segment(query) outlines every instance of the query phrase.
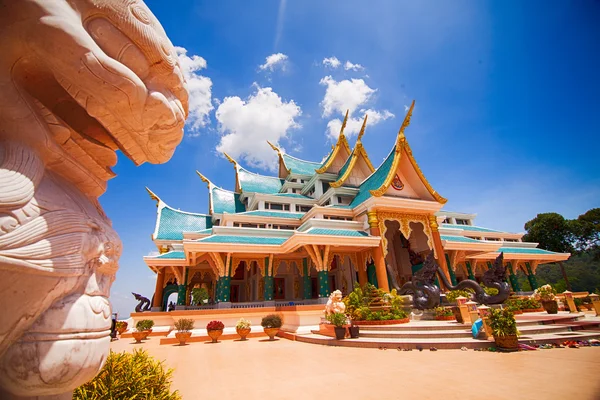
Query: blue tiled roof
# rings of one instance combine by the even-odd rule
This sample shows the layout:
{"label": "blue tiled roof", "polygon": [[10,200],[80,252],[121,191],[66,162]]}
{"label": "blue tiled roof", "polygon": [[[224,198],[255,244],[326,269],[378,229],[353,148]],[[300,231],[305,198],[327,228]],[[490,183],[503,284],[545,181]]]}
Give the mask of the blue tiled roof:
{"label": "blue tiled roof", "polygon": [[222,212],[233,213],[243,212],[246,210],[244,204],[240,200],[240,195],[231,191],[226,190],[218,187],[213,187],[211,195],[212,201],[213,213],[224,213]]}
{"label": "blue tiled roof", "polygon": [[214,235],[206,238],[198,239],[199,242],[222,243],[231,243],[250,244],[273,245],[280,245],[288,239],[286,238],[267,237],[249,236],[218,235]]}
{"label": "blue tiled roof", "polygon": [[526,248],[502,247],[497,251],[502,252],[508,253],[523,254],[560,254],[553,252],[537,248]]}
{"label": "blue tiled roof", "polygon": [[475,243],[482,243],[481,241],[466,237],[460,236],[453,236],[441,235],[441,240],[451,241],[456,242]]}
{"label": "blue tiled roof", "polygon": [[492,232],[501,232],[499,231],[481,227],[468,225],[450,224],[443,223],[442,225],[441,223],[441,227],[457,229],[461,229],[469,231]]}
{"label": "blue tiled roof", "polygon": [[195,233],[200,234],[205,234],[209,235],[212,234],[212,228],[208,229],[206,229],[195,232]]}
{"label": "blue tiled roof", "polygon": [[363,181],[359,187],[359,192],[350,205],[351,207],[355,207],[361,204],[373,195],[369,191],[377,189],[384,183],[386,178],[393,163],[396,146],[393,146],[392,150],[384,161],[368,178]]}
{"label": "blue tiled roof", "polygon": [[244,213],[244,215],[249,215],[267,217],[285,218],[292,219],[301,219],[305,214],[301,213],[281,212],[273,211],[253,210],[255,211],[249,211]]}
{"label": "blue tiled roof", "polygon": [[188,213],[175,210],[165,205],[160,211],[158,231],[157,234],[156,239],[168,240],[183,240],[183,232],[194,232],[213,227],[212,226],[212,220],[210,216],[201,214]]}
{"label": "blue tiled roof", "polygon": [[315,170],[321,167],[321,163],[317,162],[313,162],[302,160],[296,158],[286,154],[281,154],[287,169],[291,170],[292,173],[305,175],[309,175],[311,176],[315,174]]}
{"label": "blue tiled roof", "polygon": [[335,208],[348,209],[352,209],[352,206],[348,205],[331,205],[331,207]]}
{"label": "blue tiled roof", "polygon": [[279,193],[284,182],[282,179],[275,177],[259,175],[248,171],[241,167],[238,168],[238,177],[242,192],[250,192],[272,194]]}
{"label": "blue tiled roof", "polygon": [[331,150],[327,156],[321,163],[318,169],[321,168],[326,165],[327,162],[329,161],[333,154],[333,150]]}
{"label": "blue tiled roof", "polygon": [[313,200],[315,200],[314,199],[308,196],[303,195],[295,193],[279,193],[274,195],[277,196],[286,197],[299,198]]}
{"label": "blue tiled roof", "polygon": [[367,233],[360,231],[341,229],[336,229],[316,228],[312,228],[307,231],[308,234],[323,235],[341,236],[360,237],[366,237],[370,236]]}
{"label": "blue tiled roof", "polygon": [[162,259],[185,259],[185,255],[183,251],[172,251],[165,253],[155,257],[155,258]]}

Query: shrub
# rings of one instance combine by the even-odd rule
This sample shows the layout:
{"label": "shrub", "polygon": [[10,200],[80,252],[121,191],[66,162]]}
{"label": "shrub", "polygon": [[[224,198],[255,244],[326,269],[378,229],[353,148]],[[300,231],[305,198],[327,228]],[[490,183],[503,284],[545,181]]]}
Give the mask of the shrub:
{"label": "shrub", "polygon": [[251,323],[249,320],[242,318],[237,322],[236,327],[236,329],[250,329],[251,327]]}
{"label": "shrub", "polygon": [[347,320],[347,316],[343,313],[333,313],[328,316],[327,315],[327,320],[332,324],[337,327],[341,327],[346,324]]}
{"label": "shrub", "polygon": [[261,322],[261,326],[264,328],[281,328],[282,324],[282,319],[279,315],[275,314],[270,314],[262,318]]}
{"label": "shrub", "polygon": [[470,300],[474,292],[472,289],[468,288],[467,289],[461,290],[453,290],[447,293],[446,295],[446,299],[450,302],[455,302],[458,297],[462,296]]}
{"label": "shrub", "polygon": [[437,307],[435,309],[434,308],[435,316],[444,317],[451,317],[454,315],[451,309],[450,308],[442,307]]}
{"label": "shrub", "polygon": [[192,330],[194,326],[194,320],[192,319],[187,319],[183,318],[176,321],[174,325],[176,330],[180,332],[188,332]]}
{"label": "shrub", "polygon": [[116,353],[111,351],[102,370],[94,379],[76,389],[73,394],[73,400],[133,399],[162,400],[180,400],[181,396],[178,391],[170,392],[173,369],[164,368],[162,363],[152,358],[143,349],[137,349],[132,353]]}
{"label": "shrub", "polygon": [[155,321],[146,319],[147,320],[141,320],[136,323],[136,329],[139,331],[151,330],[154,325],[154,322]]}
{"label": "shrub", "polygon": [[128,326],[128,323],[125,321],[117,321],[115,326],[117,330],[121,329],[126,330]]}
{"label": "shrub", "polygon": [[521,299],[520,303],[521,305],[521,309],[537,309],[541,308],[541,304],[536,299],[530,298],[524,298],[526,299]]}
{"label": "shrub", "polygon": [[494,296],[499,294],[499,290],[496,288],[490,287],[486,287],[486,286],[482,284],[481,286],[486,294],[490,296]]}
{"label": "shrub", "polygon": [[519,335],[517,328],[516,321],[513,312],[508,308],[498,309],[492,308],[488,311],[490,311],[489,318],[490,326],[495,337],[511,335]]}
{"label": "shrub", "polygon": [[224,324],[220,321],[211,321],[207,324],[206,329],[209,330],[223,330],[224,328]]}
{"label": "shrub", "polygon": [[208,291],[204,288],[193,288],[192,291],[192,300],[193,304],[197,305],[201,305],[204,304],[204,300],[208,300],[209,296]]}

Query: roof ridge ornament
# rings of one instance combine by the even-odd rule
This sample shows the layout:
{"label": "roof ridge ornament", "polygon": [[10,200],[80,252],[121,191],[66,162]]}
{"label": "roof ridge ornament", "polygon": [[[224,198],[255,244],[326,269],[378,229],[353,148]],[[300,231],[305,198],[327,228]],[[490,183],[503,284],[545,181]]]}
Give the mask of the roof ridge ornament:
{"label": "roof ridge ornament", "polygon": [[360,143],[361,140],[363,135],[364,135],[367,121],[368,117],[368,114],[365,114],[364,120],[357,138],[357,144]]}
{"label": "roof ridge ornament", "polygon": [[238,165],[237,161],[236,161],[230,156],[225,152],[223,152],[224,155],[230,163],[235,164],[233,165],[237,167]]}
{"label": "roof ridge ornament", "polygon": [[145,187],[146,190],[150,196],[151,199],[157,202],[157,208],[159,205],[162,200],[152,191],[147,187]]}
{"label": "roof ridge ornament", "polygon": [[336,142],[332,147],[330,154],[323,165],[319,168],[314,170],[318,174],[324,173],[330,167],[334,160],[341,146],[345,148],[349,157],[352,151],[349,146],[348,142],[344,134],[345,129],[349,114],[349,110],[348,108],[341,127],[340,133]]}
{"label": "roof ridge ornament", "polygon": [[202,174],[197,170],[196,171],[197,175],[201,178],[201,180],[207,184],[209,191],[213,185],[214,187],[214,185],[207,177]]}
{"label": "roof ridge ornament", "polygon": [[347,109],[345,116],[342,122],[342,123],[338,140],[344,137],[345,137],[344,132],[347,122],[349,114],[349,109]]}
{"label": "roof ridge ornament", "polygon": [[410,125],[411,118],[415,103],[415,100],[413,100],[409,109],[408,110],[404,120],[399,130],[396,145],[396,152],[397,152],[401,151],[401,147],[400,145],[401,143],[406,141],[406,138],[404,132],[406,128]]}

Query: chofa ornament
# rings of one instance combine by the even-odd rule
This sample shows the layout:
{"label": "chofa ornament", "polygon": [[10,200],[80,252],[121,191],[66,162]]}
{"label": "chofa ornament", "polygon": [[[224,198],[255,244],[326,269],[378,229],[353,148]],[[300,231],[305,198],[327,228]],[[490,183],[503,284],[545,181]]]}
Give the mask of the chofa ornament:
{"label": "chofa ornament", "polygon": [[109,169],[117,163],[116,150],[120,150],[137,164],[167,162],[182,138],[182,130],[187,113],[187,92],[174,49],[159,23],[143,2],[132,0],[30,0],[26,1],[3,1],[0,16],[0,157],[0,298],[11,310],[0,314],[0,398],[5,399],[52,396],[56,399],[70,399],[72,390],[90,379],[100,370],[109,350],[111,321],[111,308],[108,299],[121,251],[121,243],[98,202],[98,197],[105,191],[107,182],[116,175]]}

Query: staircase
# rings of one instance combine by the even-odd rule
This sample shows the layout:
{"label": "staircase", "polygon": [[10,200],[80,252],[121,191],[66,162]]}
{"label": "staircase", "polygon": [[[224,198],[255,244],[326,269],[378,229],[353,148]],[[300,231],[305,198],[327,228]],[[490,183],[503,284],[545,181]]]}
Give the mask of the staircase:
{"label": "staircase", "polygon": [[[337,346],[375,348],[428,349],[434,347],[438,349],[459,349],[463,346],[470,349],[494,347],[493,338],[489,340],[472,338],[470,325],[459,324],[455,321],[412,321],[406,324],[373,326],[361,326],[359,338],[339,340],[318,334],[315,330],[309,334],[300,334],[294,335],[294,340],[308,343]],[[587,316],[581,313],[577,314],[562,313],[555,315],[549,315],[545,313],[533,313],[516,316],[518,329],[521,333],[519,343],[529,344],[556,343],[568,340],[588,340],[594,338],[600,338],[600,318]]]}

